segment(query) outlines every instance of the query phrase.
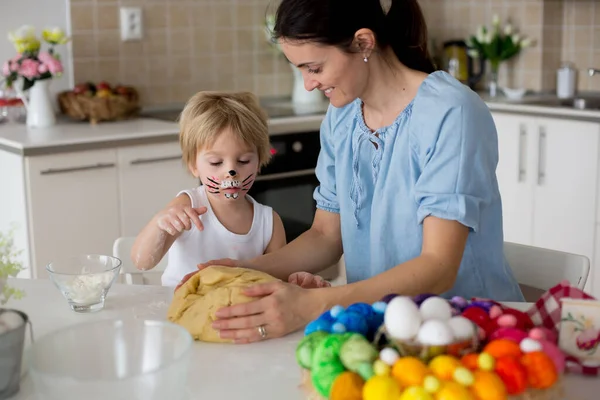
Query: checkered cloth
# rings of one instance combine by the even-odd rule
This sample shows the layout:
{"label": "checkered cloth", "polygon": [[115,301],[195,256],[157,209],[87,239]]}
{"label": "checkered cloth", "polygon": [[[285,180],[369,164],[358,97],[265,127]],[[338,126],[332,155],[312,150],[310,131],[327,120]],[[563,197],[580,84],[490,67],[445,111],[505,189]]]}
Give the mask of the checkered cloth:
{"label": "checkered cloth", "polygon": [[[564,298],[583,299],[590,299],[594,300],[596,299],[579,289],[570,285],[566,279],[550,289],[541,296],[527,312],[526,312],[536,326],[542,326],[551,330],[558,336],[560,327],[561,315],[561,304],[560,299]],[[588,375],[600,375],[600,367],[586,365],[576,358],[571,356],[567,356],[566,370],[570,372]]]}

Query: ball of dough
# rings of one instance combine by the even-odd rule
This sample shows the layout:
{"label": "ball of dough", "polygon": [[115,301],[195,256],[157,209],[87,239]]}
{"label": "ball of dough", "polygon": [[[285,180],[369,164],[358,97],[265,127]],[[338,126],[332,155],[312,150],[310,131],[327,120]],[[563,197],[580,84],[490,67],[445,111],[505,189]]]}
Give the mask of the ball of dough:
{"label": "ball of dough", "polygon": [[210,342],[231,342],[231,339],[220,339],[218,331],[212,328],[212,323],[216,319],[215,312],[221,308],[252,301],[257,299],[242,294],[242,289],[255,284],[264,283],[279,280],[264,272],[243,268],[236,268],[220,266],[211,266],[200,271],[194,275],[179,288],[175,292],[167,316],[168,320],[187,329],[195,340]]}

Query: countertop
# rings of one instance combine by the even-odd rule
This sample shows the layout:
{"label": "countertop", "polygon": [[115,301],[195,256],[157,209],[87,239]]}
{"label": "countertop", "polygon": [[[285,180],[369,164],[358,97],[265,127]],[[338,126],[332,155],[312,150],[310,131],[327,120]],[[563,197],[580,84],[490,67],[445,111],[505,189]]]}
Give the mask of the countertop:
{"label": "countertop", "polygon": [[[302,335],[300,331],[285,337],[247,345],[214,344],[195,342],[188,381],[188,400],[203,399],[230,399],[243,398],[249,400],[305,399],[299,387],[301,371],[295,360],[295,349]],[[8,302],[7,307],[24,311],[31,319],[35,338],[39,338],[50,332],[74,324],[111,318],[139,318],[164,320],[172,295],[172,289],[159,286],[151,286],[115,284],[108,293],[105,310],[92,314],[78,314],[70,310],[65,299],[49,280],[10,279],[9,284],[24,290],[27,296],[21,300]],[[565,393],[564,399],[590,400],[597,399],[597,393],[600,388],[600,379],[568,374],[564,379]],[[10,400],[35,400],[35,390],[29,377],[26,373],[21,384],[21,392]],[[508,303],[513,307],[525,310],[529,303]]]}
{"label": "countertop", "polygon": [[[0,149],[21,155],[28,156],[122,146],[177,141],[179,131],[177,123],[148,118],[139,118],[123,121],[98,123],[94,125],[84,122],[71,121],[60,117],[56,125],[48,128],[30,128],[23,124],[6,124],[0,125]],[[269,135],[278,135],[303,131],[318,130],[324,115],[314,115],[285,118],[274,118],[269,120]]]}
{"label": "countertop", "polygon": [[[28,156],[141,144],[157,143],[177,140],[178,128],[176,123],[156,119],[142,118],[116,122],[106,122],[95,125],[68,120],[61,116],[57,125],[49,128],[29,128],[23,124],[0,124],[0,149],[24,156]],[[492,111],[515,113],[528,115],[554,117],[600,122],[600,110],[580,110],[563,107],[543,106],[531,104],[535,100],[553,98],[551,95],[529,95],[520,100],[510,100],[502,96],[492,99],[484,93],[478,93]],[[304,131],[318,131],[325,112],[321,114],[302,115],[290,117],[269,118],[269,135],[279,135]]]}

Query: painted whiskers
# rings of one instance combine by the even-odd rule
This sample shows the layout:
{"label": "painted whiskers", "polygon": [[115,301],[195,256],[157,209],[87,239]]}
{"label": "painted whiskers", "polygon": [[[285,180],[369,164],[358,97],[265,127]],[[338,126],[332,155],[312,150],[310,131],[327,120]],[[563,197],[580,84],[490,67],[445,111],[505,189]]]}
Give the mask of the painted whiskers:
{"label": "painted whiskers", "polygon": [[[252,185],[254,181],[254,174],[251,174],[242,181],[233,179],[226,179],[221,181],[215,177],[207,177],[208,182],[204,184],[208,187],[208,192],[212,194],[220,194],[222,190],[231,189],[239,189],[242,191],[247,192]],[[239,196],[239,192],[235,192],[233,193],[224,193],[225,198],[230,199],[237,199]]]}

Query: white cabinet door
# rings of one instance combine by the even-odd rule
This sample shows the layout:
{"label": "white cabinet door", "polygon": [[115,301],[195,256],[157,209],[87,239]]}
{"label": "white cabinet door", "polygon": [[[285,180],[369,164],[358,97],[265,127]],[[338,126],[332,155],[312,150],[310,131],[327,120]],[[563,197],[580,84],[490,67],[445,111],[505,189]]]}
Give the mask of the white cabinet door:
{"label": "white cabinet door", "polygon": [[596,123],[546,118],[538,118],[535,151],[537,161],[533,215],[534,222],[533,243],[536,246],[581,254],[593,258],[595,227],[596,194],[600,124]]}
{"label": "white cabinet door", "polygon": [[119,219],[116,150],[108,149],[42,156],[26,157],[26,164],[31,252],[34,277],[40,278],[47,277],[45,270],[47,263],[62,257],[80,254],[112,254],[112,244],[119,235]]}
{"label": "white cabinet door", "polygon": [[197,186],[199,181],[192,176],[182,162],[180,146],[177,142],[165,143],[118,148],[121,224],[121,231],[123,236],[136,236],[139,232],[159,210],[163,208],[179,191]]}
{"label": "white cabinet door", "polygon": [[532,131],[534,126],[532,118],[501,113],[494,113],[493,115],[498,135],[499,160],[496,172],[502,202],[504,239],[508,241],[527,245],[531,245],[532,231],[532,220],[533,188],[531,182],[535,164],[533,159],[529,156],[532,145]]}

